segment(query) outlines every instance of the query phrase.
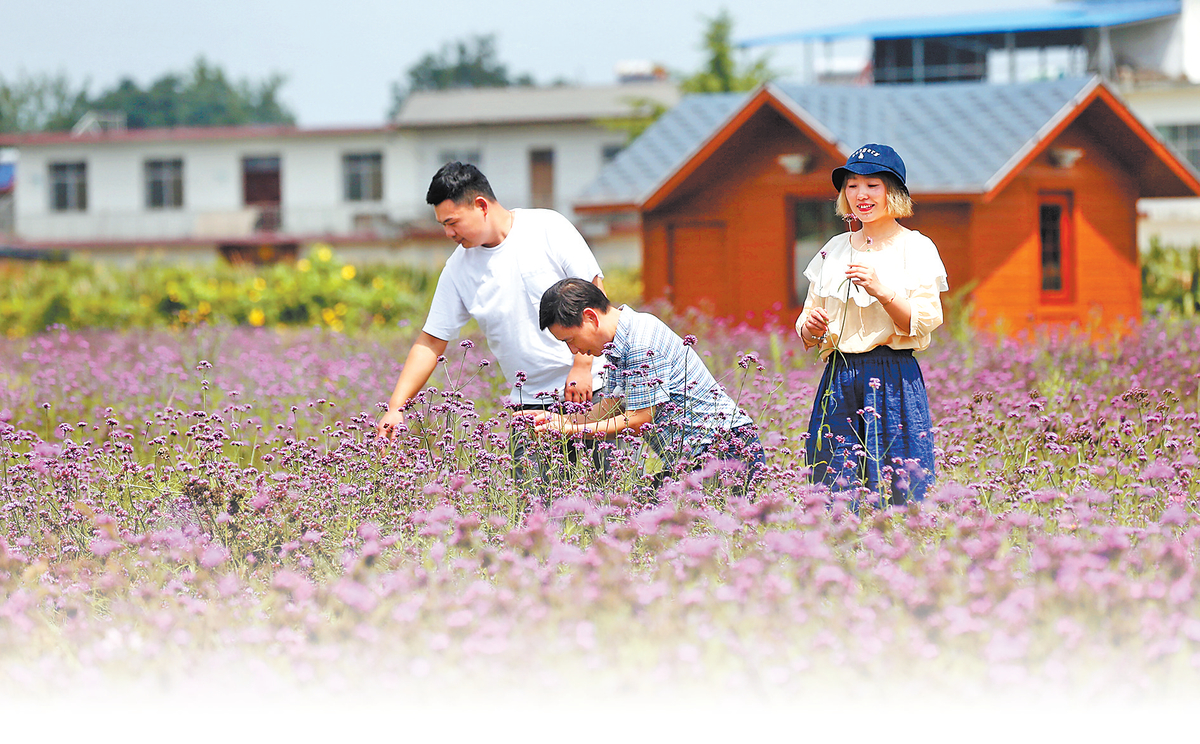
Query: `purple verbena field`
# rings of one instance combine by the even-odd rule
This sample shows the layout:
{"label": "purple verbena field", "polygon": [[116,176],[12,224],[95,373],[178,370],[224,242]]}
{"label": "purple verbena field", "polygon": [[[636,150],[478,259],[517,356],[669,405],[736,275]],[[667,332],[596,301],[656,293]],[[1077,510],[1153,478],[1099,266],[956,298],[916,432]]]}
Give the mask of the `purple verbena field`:
{"label": "purple verbena field", "polygon": [[675,315],[671,325],[700,339],[696,349],[762,428],[769,469],[755,499],[735,498],[719,478],[687,479],[651,493],[634,443],[619,448],[609,483],[560,461],[534,494],[513,483],[499,379],[482,343],[454,347],[396,445],[377,443],[373,427],[411,338],[411,328],[358,334],[221,327],[152,332],[50,330],[32,338],[0,340],[0,690],[238,670],[247,677],[411,689],[425,684],[530,685],[550,690],[579,679],[615,689],[716,685],[782,694],[898,678],[933,689],[1014,687],[1151,694],[1195,687],[1200,678],[1200,524],[1197,514],[1200,323],[1161,317],[1095,344],[1064,332],[1002,339],[943,328],[922,360],[937,429],[939,481],[926,502],[885,510],[851,505],[807,484],[802,441],[821,367],[788,329],[734,327],[692,315]]}

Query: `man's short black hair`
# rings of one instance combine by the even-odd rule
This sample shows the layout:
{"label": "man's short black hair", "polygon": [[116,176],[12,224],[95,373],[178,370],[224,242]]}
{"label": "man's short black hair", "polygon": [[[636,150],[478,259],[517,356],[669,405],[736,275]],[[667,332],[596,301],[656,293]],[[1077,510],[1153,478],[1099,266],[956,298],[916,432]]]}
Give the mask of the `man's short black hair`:
{"label": "man's short black hair", "polygon": [[612,304],[603,291],[593,283],[579,278],[567,278],[557,282],[546,290],[541,297],[539,311],[540,328],[544,330],[551,325],[558,325],[564,328],[573,328],[582,325],[583,310],[589,308],[606,313]]}
{"label": "man's short black hair", "polygon": [[496,197],[487,179],[476,166],[455,161],[446,163],[437,172],[431,181],[426,197],[427,204],[435,206],[447,200],[462,205],[470,203],[479,195],[492,202],[496,202]]}

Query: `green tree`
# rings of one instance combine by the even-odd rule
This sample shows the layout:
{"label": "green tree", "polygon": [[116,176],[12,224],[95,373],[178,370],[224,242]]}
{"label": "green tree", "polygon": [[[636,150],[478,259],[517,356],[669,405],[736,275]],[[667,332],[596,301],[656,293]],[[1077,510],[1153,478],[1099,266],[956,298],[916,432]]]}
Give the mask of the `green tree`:
{"label": "green tree", "polygon": [[261,81],[231,81],[222,69],[200,57],[189,72],[182,74],[166,73],[143,90],[132,78],[123,78],[116,85],[93,98],[89,96],[86,83],[77,89],[64,74],[21,75],[10,82],[0,77],[0,132],[68,131],[89,110],[124,113],[128,128],[190,126],[232,126],[250,124],[295,124],[295,116],[278,98],[285,79],[276,73]]}
{"label": "green tree", "polygon": [[714,18],[708,18],[702,46],[707,56],[705,65],[701,70],[683,79],[680,84],[681,90],[691,93],[706,93],[747,91],[776,78],[778,74],[770,68],[768,55],[739,65],[735,57],[735,47],[731,40],[733,21],[728,11],[723,9]]}
{"label": "green tree", "polygon": [[64,73],[54,75],[22,73],[10,81],[0,76],[0,132],[26,132],[69,129],[79,117],[88,110],[86,86],[75,88]]}
{"label": "green tree", "polygon": [[[706,19],[707,26],[701,44],[706,53],[706,62],[702,69],[679,80],[680,89],[686,93],[707,93],[748,91],[779,76],[769,65],[769,58],[765,56],[739,66],[736,58],[736,49],[731,40],[733,21],[727,10],[723,10],[715,17]],[[630,98],[630,113],[625,117],[606,119],[601,122],[607,128],[625,132],[630,143],[668,110],[658,101],[642,98]]]}
{"label": "green tree", "polygon": [[279,99],[279,92],[285,81],[283,75],[275,74],[260,82],[231,81],[222,69],[199,57],[190,72],[184,75],[168,73],[154,81],[143,91],[133,80],[126,78],[91,101],[91,109],[125,113],[128,128],[190,126],[232,126],[250,124],[295,124],[295,116]]}
{"label": "green tree", "polygon": [[507,66],[497,59],[494,35],[484,35],[445,44],[437,53],[428,53],[407,70],[407,83],[395,82],[392,87],[393,103],[388,116],[395,116],[407,95],[412,91],[470,88],[520,86],[531,86],[535,84],[531,75],[526,73],[510,78]]}

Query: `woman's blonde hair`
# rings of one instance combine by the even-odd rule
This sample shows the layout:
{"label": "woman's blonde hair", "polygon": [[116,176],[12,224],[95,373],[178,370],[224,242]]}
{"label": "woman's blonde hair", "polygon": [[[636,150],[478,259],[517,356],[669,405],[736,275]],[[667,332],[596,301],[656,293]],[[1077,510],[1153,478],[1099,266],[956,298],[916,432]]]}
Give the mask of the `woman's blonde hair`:
{"label": "woman's blonde hair", "polygon": [[[913,216],[913,202],[907,190],[893,174],[886,172],[870,173],[868,177],[877,177],[884,183],[887,200],[887,211],[889,216],[896,219]],[[836,204],[836,211],[839,217],[847,217],[853,214],[845,194],[845,180],[843,180],[842,187],[839,193]]]}

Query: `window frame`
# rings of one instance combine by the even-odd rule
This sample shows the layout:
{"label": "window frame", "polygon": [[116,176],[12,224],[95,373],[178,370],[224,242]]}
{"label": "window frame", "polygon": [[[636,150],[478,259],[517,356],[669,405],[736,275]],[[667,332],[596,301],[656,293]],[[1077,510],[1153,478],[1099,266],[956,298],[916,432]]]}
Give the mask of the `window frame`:
{"label": "window frame", "polygon": [[[1039,297],[1041,304],[1068,304],[1075,302],[1077,283],[1076,277],[1077,267],[1072,193],[1064,192],[1041,192],[1038,196],[1038,205]],[[1058,250],[1059,254],[1058,267],[1061,285],[1057,288],[1046,288],[1046,252],[1044,208],[1050,206],[1059,207],[1058,227],[1059,243]]]}
{"label": "window frame", "polygon": [[1186,160],[1195,167],[1200,167],[1200,123],[1185,123],[1181,124],[1164,124],[1156,127],[1159,134]]}
{"label": "window frame", "polygon": [[[48,162],[49,180],[49,197],[51,212],[86,212],[88,199],[87,178],[87,161]],[[60,186],[65,188],[63,202],[58,199]],[[66,176],[78,172],[75,177],[60,178],[60,174]]]}
{"label": "window frame", "polygon": [[[184,166],[182,158],[149,158],[144,161],[143,169],[145,192],[145,205],[148,210],[159,211],[180,209],[184,208]],[[162,184],[161,197],[162,203],[154,203],[156,181]]]}
{"label": "window frame", "polygon": [[[374,203],[383,201],[384,188],[383,169],[383,153],[379,151],[369,151],[365,152],[347,152],[342,155],[343,184],[343,200],[350,203]],[[356,185],[358,189],[358,194],[353,193]]]}
{"label": "window frame", "polygon": [[788,284],[787,301],[789,307],[794,310],[802,309],[805,303],[808,287],[802,280],[802,273],[808,264],[798,265],[796,250],[799,237],[797,213],[801,204],[812,204],[828,210],[829,225],[823,225],[811,234],[824,237],[818,238],[821,246],[811,255],[815,256],[828,241],[837,233],[839,226],[845,226],[844,221],[836,215],[836,200],[812,195],[789,195],[786,200],[787,230],[788,240],[786,247]]}

